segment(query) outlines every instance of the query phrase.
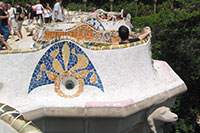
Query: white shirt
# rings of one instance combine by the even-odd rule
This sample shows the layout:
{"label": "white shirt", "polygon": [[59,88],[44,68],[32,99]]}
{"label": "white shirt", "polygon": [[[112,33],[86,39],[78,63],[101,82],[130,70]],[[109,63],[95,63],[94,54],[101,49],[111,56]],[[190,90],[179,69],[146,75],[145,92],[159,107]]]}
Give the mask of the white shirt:
{"label": "white shirt", "polygon": [[57,19],[61,20],[62,22],[63,20],[63,16],[61,7],[58,1],[54,6],[52,18],[54,21],[56,19],[55,12],[57,12]]}
{"label": "white shirt", "polygon": [[40,4],[36,4],[36,5],[32,7],[36,10],[36,14],[39,15],[37,14],[42,14],[42,10],[44,9],[42,5]]}
{"label": "white shirt", "polygon": [[10,7],[12,8],[8,9],[9,17],[9,21],[14,18],[15,18],[16,10],[16,8]]}
{"label": "white shirt", "polygon": [[64,12],[65,16],[71,16],[73,14],[69,11],[65,10]]}
{"label": "white shirt", "polygon": [[52,14],[49,9],[46,9],[45,7],[44,12],[44,17],[47,18],[51,17],[52,15]]}

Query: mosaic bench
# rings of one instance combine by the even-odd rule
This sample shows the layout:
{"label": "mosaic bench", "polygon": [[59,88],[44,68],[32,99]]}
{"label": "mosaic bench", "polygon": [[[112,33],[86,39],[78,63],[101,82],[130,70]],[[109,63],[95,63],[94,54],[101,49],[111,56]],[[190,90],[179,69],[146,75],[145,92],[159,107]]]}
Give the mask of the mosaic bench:
{"label": "mosaic bench", "polygon": [[50,45],[52,45],[57,42],[64,40],[70,40],[77,43],[78,44],[83,47],[92,50],[106,50],[119,49],[124,48],[131,47],[144,44],[145,43],[152,38],[149,36],[145,39],[141,41],[125,44],[121,45],[118,43],[104,43],[88,42],[84,42],[80,40],[78,40],[72,37],[68,36],[60,36],[60,37],[50,40],[36,40],[35,43],[37,43],[37,47],[33,48],[19,49],[6,50],[2,50],[1,49],[0,54],[12,54],[23,53],[27,53],[39,51],[45,48]]}
{"label": "mosaic bench", "polygon": [[[92,26],[86,23],[84,23],[82,24],[76,25],[73,27],[69,29],[43,29],[39,30],[37,34],[35,35],[34,39],[37,43],[37,41],[42,41],[49,40],[57,38],[61,36],[69,36],[74,38],[78,40],[81,40],[85,42],[105,43],[116,43],[120,42],[120,39],[117,31],[107,31],[97,30]],[[38,34],[42,32],[44,32],[40,35]],[[136,34],[135,36],[139,34],[133,33],[131,34]]]}
{"label": "mosaic bench", "polygon": [[[61,117],[87,120],[97,118],[98,120],[91,124],[90,127],[99,127],[94,131],[101,131],[101,127],[98,123],[99,118],[118,119],[117,124],[122,124],[121,119],[127,119],[123,128],[114,129],[117,127],[108,129],[119,131],[124,131],[131,116],[131,124],[127,128],[137,127],[142,123],[146,123],[146,119],[149,114],[161,106],[172,107],[176,96],[188,90],[184,83],[165,61],[160,61],[152,60],[150,52],[151,37],[149,36],[146,40],[128,44],[122,45],[111,43],[102,43],[88,44],[69,36],[61,36],[42,43],[38,48],[32,49],[33,51],[26,53],[18,53],[18,51],[14,51],[15,54],[0,55],[0,66],[1,70],[0,83],[0,102],[11,105],[18,110],[26,115],[30,119],[39,119],[45,117]],[[88,121],[75,128],[83,127]],[[114,125],[111,121],[107,127]],[[12,51],[7,51],[7,53],[12,53]],[[41,125],[46,125],[46,121]],[[61,125],[66,122],[62,121]],[[72,132],[68,130],[64,131]]]}

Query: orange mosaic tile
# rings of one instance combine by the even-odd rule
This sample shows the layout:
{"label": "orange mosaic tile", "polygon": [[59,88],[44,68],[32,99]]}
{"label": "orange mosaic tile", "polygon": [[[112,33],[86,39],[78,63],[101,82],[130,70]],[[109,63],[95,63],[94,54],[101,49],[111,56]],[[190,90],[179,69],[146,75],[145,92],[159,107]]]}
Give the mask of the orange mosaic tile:
{"label": "orange mosaic tile", "polygon": [[71,30],[65,31],[67,32],[61,31],[51,31],[49,30],[45,31],[45,33],[43,37],[44,40],[54,39],[54,38],[62,36],[69,36],[79,40],[91,41],[95,40],[94,35],[94,33],[97,34],[96,31],[89,26],[87,25],[81,25]]}
{"label": "orange mosaic tile", "polygon": [[70,29],[66,31],[45,31],[45,33],[43,39],[44,40],[48,40],[56,38],[62,36],[69,36],[74,38],[78,40],[87,41],[99,42],[112,43],[119,42],[120,40],[120,39],[117,32],[110,32],[105,31],[103,32],[97,31],[90,26],[86,24],[82,24],[72,29]]}

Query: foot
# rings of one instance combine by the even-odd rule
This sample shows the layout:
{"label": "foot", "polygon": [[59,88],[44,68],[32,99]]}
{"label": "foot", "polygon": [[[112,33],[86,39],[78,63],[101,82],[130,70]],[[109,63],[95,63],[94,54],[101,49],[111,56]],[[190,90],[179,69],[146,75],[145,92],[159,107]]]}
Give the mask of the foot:
{"label": "foot", "polygon": [[7,50],[12,50],[12,48],[11,47],[7,47]]}
{"label": "foot", "polygon": [[21,39],[17,39],[15,40],[16,42],[20,40]]}
{"label": "foot", "polygon": [[29,36],[33,36],[33,34],[28,34],[30,35],[26,35]]}

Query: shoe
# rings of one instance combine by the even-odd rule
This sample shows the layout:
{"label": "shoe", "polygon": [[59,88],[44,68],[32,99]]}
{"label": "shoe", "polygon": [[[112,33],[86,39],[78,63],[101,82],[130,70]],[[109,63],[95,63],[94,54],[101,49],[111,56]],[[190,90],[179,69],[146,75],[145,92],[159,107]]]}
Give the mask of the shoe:
{"label": "shoe", "polygon": [[30,35],[26,35],[29,36],[34,36],[32,34],[28,34]]}
{"label": "shoe", "polygon": [[16,42],[20,40],[18,39],[15,40]]}

